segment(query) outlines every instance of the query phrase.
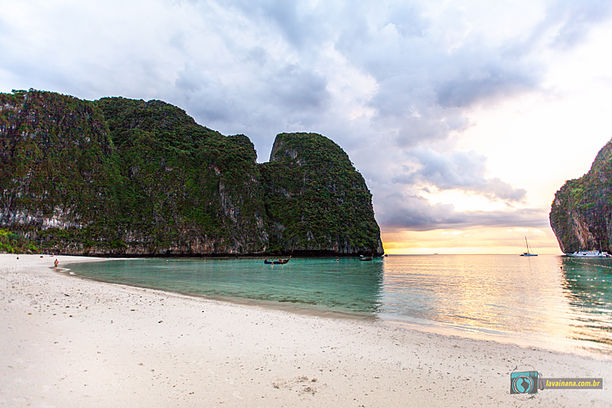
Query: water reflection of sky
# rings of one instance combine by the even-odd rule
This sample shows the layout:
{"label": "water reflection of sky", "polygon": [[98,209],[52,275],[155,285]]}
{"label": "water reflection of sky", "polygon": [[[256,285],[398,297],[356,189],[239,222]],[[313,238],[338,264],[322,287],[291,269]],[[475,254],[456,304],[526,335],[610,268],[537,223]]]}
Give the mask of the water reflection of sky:
{"label": "water reflection of sky", "polygon": [[[381,314],[388,319],[410,321],[419,320],[440,322],[455,327],[496,333],[531,334],[551,344],[569,339],[580,340],[586,348],[599,346],[594,343],[611,345],[610,340],[612,313],[611,281],[612,263],[608,259],[593,265],[574,265],[564,257],[544,256],[529,258],[509,255],[505,256],[463,255],[417,256],[392,257],[392,262],[385,262],[385,270]],[[568,280],[568,273],[573,274]]]}
{"label": "water reflection of sky", "polygon": [[288,265],[264,265],[261,259],[159,259],[116,261],[76,265],[71,268],[78,274],[103,280],[206,296],[230,299],[245,299],[290,307],[376,316],[388,320],[425,324],[440,324],[456,328],[506,336],[534,335],[548,344],[570,339],[602,348],[612,355],[612,260],[575,260],[554,256],[543,256],[528,258],[510,255],[440,255],[436,256],[392,256],[370,262],[363,262],[350,258],[293,259]]}

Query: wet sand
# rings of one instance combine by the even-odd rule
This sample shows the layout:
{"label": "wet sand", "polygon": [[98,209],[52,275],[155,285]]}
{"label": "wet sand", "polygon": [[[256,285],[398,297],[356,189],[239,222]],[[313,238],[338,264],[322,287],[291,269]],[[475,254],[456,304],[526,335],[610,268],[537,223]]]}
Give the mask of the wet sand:
{"label": "wet sand", "polygon": [[[0,407],[109,407],[114,406],[149,407],[256,407],[333,406],[337,407],[482,406],[611,406],[612,360],[423,332],[375,321],[292,313],[287,311],[192,297],[155,290],[78,279],[59,273],[52,268],[55,257],[26,255],[0,255]],[[509,395],[509,373],[515,368],[537,370],[549,377],[604,377],[604,390],[543,390],[532,398]],[[102,260],[93,258],[59,256],[60,267],[69,262]]]}

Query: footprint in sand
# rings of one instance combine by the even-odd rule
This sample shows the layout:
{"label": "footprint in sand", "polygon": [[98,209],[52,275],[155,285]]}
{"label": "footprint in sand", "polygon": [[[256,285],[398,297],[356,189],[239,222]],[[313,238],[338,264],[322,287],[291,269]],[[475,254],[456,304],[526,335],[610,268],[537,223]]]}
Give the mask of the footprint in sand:
{"label": "footprint in sand", "polygon": [[305,376],[300,376],[289,380],[281,381],[277,381],[272,383],[273,388],[278,389],[285,389],[294,390],[301,394],[306,394],[315,395],[317,391],[313,384],[319,381],[315,378],[310,379]]}

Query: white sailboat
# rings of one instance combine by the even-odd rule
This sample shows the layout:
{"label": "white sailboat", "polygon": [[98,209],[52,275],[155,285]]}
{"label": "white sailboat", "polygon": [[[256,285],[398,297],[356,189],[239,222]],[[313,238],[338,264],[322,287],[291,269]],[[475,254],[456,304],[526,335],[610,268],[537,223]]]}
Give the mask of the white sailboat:
{"label": "white sailboat", "polygon": [[525,239],[527,251],[521,254],[520,256],[527,256],[525,257],[532,256],[538,256],[538,254],[531,253],[529,247],[528,242],[526,236]]}

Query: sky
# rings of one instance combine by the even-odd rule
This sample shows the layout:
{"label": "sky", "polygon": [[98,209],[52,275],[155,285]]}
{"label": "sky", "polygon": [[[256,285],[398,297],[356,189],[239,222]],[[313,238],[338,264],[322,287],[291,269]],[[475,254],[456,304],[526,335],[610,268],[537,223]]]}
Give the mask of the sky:
{"label": "sky", "polygon": [[54,91],[87,99],[109,96],[164,100],[185,109],[198,123],[226,134],[246,134],[254,142],[260,162],[267,161],[276,133],[302,131],[322,133],[345,149],[371,189],[376,217],[387,253],[522,253],[526,236],[534,251],[545,255],[561,253],[548,222],[548,212],[555,193],[566,180],[582,176],[589,168],[598,150],[610,139],[612,80],[612,2],[606,0],[438,1],[134,0],[130,1],[40,0],[0,0],[0,92],[31,88]]}

